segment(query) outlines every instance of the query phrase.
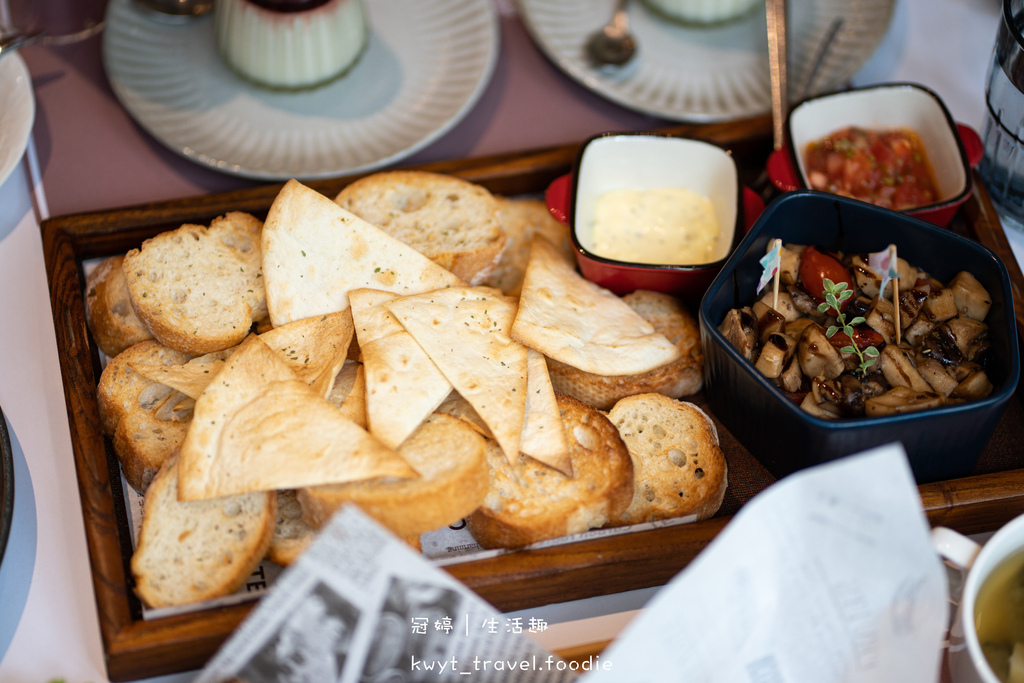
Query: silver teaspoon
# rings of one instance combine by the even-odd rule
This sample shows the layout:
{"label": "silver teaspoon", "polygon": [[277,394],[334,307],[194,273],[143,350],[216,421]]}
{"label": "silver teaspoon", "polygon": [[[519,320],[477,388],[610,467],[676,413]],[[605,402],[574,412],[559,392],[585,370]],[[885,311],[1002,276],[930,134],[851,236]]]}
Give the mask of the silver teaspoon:
{"label": "silver teaspoon", "polygon": [[13,32],[0,34],[0,59],[11,54],[20,48],[39,42],[44,42],[45,34],[41,31],[33,32]]}
{"label": "silver teaspoon", "polygon": [[634,37],[629,28],[629,20],[625,7],[627,0],[617,0],[615,11],[610,21],[601,29],[591,34],[586,43],[586,49],[592,61],[598,66],[621,66],[630,61],[636,52],[637,45]]}

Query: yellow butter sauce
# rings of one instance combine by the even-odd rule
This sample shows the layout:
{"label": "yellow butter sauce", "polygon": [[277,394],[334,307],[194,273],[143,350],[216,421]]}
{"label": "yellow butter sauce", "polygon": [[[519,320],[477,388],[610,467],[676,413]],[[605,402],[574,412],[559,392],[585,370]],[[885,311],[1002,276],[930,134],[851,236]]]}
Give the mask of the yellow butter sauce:
{"label": "yellow butter sauce", "polygon": [[618,260],[650,264],[693,265],[714,261],[720,228],[712,203],[706,196],[684,188],[674,187],[659,187],[641,190],[633,189],[612,190],[598,196],[595,205],[592,251],[597,255]]}

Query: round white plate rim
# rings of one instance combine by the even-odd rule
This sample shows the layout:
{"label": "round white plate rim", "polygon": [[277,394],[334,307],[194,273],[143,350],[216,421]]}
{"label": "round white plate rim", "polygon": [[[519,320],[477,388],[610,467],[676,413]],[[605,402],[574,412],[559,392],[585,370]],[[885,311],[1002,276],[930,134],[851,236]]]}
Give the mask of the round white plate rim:
{"label": "round white plate rim", "polygon": [[0,92],[4,93],[0,99],[0,185],[5,182],[24,154],[30,137],[35,115],[35,100],[29,71],[21,55],[15,53],[0,60]]}
{"label": "round white plate rim", "polygon": [[[500,45],[499,21],[497,12],[490,0],[453,0],[471,9],[480,30],[467,38],[475,41],[481,58],[469,64],[475,75],[471,83],[461,85],[453,99],[458,101],[457,107],[436,115],[419,137],[402,147],[359,163],[337,165],[305,172],[300,168],[274,169],[238,163],[204,153],[202,145],[180,139],[157,119],[167,113],[165,108],[154,114],[156,103],[131,90],[128,82],[118,77],[118,73],[127,73],[133,67],[111,47],[107,37],[122,27],[138,33],[140,25],[118,26],[119,19],[113,8],[128,12],[133,9],[125,6],[131,0],[112,0],[109,6],[103,48],[104,66],[115,94],[121,103],[139,125],[162,144],[190,161],[226,173],[257,180],[316,179],[377,170],[419,152],[454,128],[478,102],[491,79],[496,66]],[[221,79],[229,92],[222,93],[226,103],[237,97],[259,97],[269,95],[266,91],[231,73],[230,77]],[[280,119],[274,123],[293,127],[283,131],[290,134],[308,122],[304,115],[282,112]],[[190,25],[158,23],[148,25],[158,30],[205,30],[197,22]],[[419,2],[423,0],[365,0],[372,18],[375,5],[393,7],[404,2]],[[337,129],[373,126],[372,116],[369,121],[340,122]],[[395,95],[395,100],[413,89],[404,77]],[[152,18],[139,13],[129,21],[154,22]],[[376,30],[387,30],[388,22],[371,22]],[[401,66],[411,67],[410,58],[403,56]],[[366,60],[366,54],[353,68],[353,74]],[[216,116],[219,110],[215,108],[206,114]],[[329,84],[320,89],[325,91],[333,86]],[[210,16],[199,21],[213,21]],[[390,37],[381,32],[382,39]],[[442,4],[448,0],[434,0]],[[212,32],[208,41],[212,45]]]}
{"label": "round white plate rim", "polygon": [[[763,105],[756,111],[715,112],[701,111],[668,105],[624,91],[621,85],[628,84],[640,69],[635,61],[620,69],[601,70],[588,63],[582,47],[586,36],[602,23],[602,17],[611,15],[613,0],[601,0],[599,5],[587,5],[587,17],[594,25],[574,21],[575,26],[543,26],[542,11],[564,10],[567,5],[563,0],[517,0],[517,10],[530,37],[546,56],[559,68],[582,85],[599,95],[622,106],[646,114],[680,122],[713,123],[735,120],[770,113],[766,34],[756,36],[765,42],[763,69],[763,77],[757,85],[763,89]],[[813,87],[808,94],[815,94],[848,79],[879,45],[891,21],[896,0],[859,0],[860,4],[874,3],[885,7],[884,16],[878,16],[881,30],[865,39],[862,25],[852,31],[866,49],[853,66],[848,56],[835,48],[836,39],[814,82],[827,87]],[[807,63],[827,32],[832,16],[813,25],[794,26],[808,20],[804,13],[794,12],[791,4],[788,38],[790,61],[790,94],[801,84],[793,79],[811,66]],[[705,32],[732,30],[739,25],[757,22],[764,27],[764,8],[757,9],[732,22],[711,25],[705,28],[683,25],[660,19],[640,1],[630,5],[634,17],[633,28],[637,30],[637,20],[662,24],[666,31],[692,32],[695,36]],[[849,15],[851,7],[840,0],[808,0],[816,12],[831,5]],[[568,54],[559,48],[558,42],[568,40],[566,34],[571,34],[573,42],[579,44],[579,54]],[[641,93],[653,89],[652,71],[646,70],[647,79],[633,84]],[[838,35],[845,41],[851,32],[848,21]],[[669,54],[659,50],[658,60],[672,59]],[[794,55],[800,51],[803,62],[793,65]],[[641,34],[639,57],[643,57],[644,41]],[[654,76],[663,76],[655,70]]]}

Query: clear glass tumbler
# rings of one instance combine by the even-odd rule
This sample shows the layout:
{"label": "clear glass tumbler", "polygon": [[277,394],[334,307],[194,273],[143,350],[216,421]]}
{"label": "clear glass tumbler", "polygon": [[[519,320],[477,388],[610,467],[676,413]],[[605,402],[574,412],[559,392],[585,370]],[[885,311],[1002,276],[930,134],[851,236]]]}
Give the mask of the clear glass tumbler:
{"label": "clear glass tumbler", "polygon": [[1024,231],[1024,34],[1024,0],[1003,0],[1002,18],[998,31],[986,82],[986,118],[983,131],[984,157],[978,167],[992,200],[1004,221],[1012,227]]}

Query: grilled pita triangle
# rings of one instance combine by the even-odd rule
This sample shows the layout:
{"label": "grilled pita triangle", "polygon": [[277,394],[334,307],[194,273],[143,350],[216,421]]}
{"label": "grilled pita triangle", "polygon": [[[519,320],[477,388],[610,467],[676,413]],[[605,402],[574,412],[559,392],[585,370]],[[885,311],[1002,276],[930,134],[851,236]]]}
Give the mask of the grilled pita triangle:
{"label": "grilled pita triangle", "polygon": [[251,335],[240,346],[196,402],[192,424],[181,448],[178,476],[178,494],[180,500],[197,500],[261,490],[276,490],[386,476],[405,477],[418,476],[398,454],[343,416],[341,412],[299,379],[285,361],[257,336]]}
{"label": "grilled pita triangle", "polygon": [[385,304],[429,356],[451,384],[472,406],[487,425],[510,463],[518,458],[525,411],[527,384],[527,349],[507,335],[517,310],[515,300],[492,289],[464,287],[444,289],[394,300]]}
{"label": "grilled pita triangle", "polygon": [[292,321],[348,309],[348,291],[359,288],[373,288],[406,295],[463,284],[461,280],[407,245],[339,206],[330,199],[293,179],[287,182],[272,203],[262,233],[263,270],[269,314],[275,327]]}
{"label": "grilled pita triangle", "polygon": [[550,241],[539,235],[533,238],[530,258],[524,278],[518,312],[510,333],[511,337],[549,357],[590,373],[600,375],[625,375],[643,373],[675,360],[682,353],[676,346],[613,293],[583,278]]}
{"label": "grilled pita triangle", "polygon": [[370,431],[387,445],[397,449],[440,404],[451,391],[450,383],[418,343],[384,305],[397,298],[395,294],[378,290],[360,289],[351,291],[349,296],[365,371],[367,416]]}

